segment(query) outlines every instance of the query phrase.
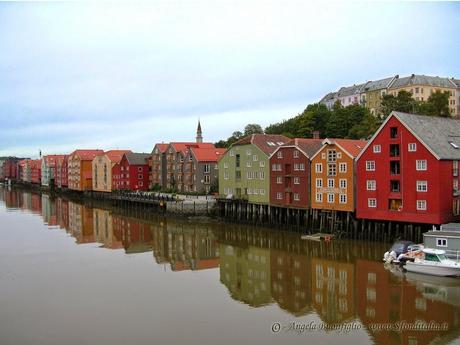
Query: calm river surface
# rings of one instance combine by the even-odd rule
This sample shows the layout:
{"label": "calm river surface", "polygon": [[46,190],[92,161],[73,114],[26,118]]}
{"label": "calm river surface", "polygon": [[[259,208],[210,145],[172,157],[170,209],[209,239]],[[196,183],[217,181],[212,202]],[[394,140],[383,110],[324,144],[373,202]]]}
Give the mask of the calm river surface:
{"label": "calm river surface", "polygon": [[[314,242],[301,240],[299,234],[282,232],[245,226],[167,218],[150,212],[89,207],[61,198],[52,199],[44,194],[0,188],[0,345],[11,345],[186,344],[404,344],[411,345],[460,343],[460,280],[411,275],[385,268],[380,259],[387,245],[350,241]],[[397,327],[418,327],[402,330]]]}

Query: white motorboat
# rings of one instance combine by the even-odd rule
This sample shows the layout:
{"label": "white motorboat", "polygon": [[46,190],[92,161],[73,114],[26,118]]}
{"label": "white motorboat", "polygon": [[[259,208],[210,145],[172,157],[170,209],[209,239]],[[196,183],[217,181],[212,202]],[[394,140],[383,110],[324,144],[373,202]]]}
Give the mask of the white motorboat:
{"label": "white motorboat", "polygon": [[423,248],[423,255],[414,259],[414,261],[407,261],[404,267],[408,272],[427,274],[438,276],[460,276],[460,263],[456,261],[447,258],[445,253],[446,252],[442,250],[427,248]]}

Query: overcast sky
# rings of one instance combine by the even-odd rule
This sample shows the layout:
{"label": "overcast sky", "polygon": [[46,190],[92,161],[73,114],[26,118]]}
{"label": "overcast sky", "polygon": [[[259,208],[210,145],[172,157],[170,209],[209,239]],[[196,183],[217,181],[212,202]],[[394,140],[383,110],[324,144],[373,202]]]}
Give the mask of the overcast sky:
{"label": "overcast sky", "polygon": [[186,0],[131,4],[115,3],[0,3],[0,155],[37,156],[40,148],[46,154],[70,152],[76,148],[127,149],[150,152],[156,142],[194,140],[197,121],[201,119],[205,141],[225,140],[234,130],[242,130],[247,123],[258,123],[264,126],[296,115],[310,103],[318,101],[324,94],[343,86],[398,74],[407,75],[412,73],[460,77],[460,3],[349,3],[305,4],[298,2],[195,1]]}

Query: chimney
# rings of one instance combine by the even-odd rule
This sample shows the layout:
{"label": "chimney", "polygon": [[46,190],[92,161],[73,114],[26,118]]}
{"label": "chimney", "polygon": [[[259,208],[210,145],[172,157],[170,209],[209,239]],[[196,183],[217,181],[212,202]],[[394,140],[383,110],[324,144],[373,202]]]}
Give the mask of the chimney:
{"label": "chimney", "polygon": [[320,132],[317,130],[316,130],[312,132],[313,138],[314,139],[320,139]]}

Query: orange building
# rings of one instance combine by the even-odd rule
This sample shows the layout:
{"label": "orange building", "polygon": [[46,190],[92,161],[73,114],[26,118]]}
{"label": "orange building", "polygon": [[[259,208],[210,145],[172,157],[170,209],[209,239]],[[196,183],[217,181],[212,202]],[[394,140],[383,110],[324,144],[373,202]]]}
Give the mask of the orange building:
{"label": "orange building", "polygon": [[323,146],[311,159],[311,207],[317,209],[344,211],[354,212],[355,208],[355,190],[354,186],[355,178],[355,159],[365,146],[367,142],[359,140],[337,139],[324,139]]}
{"label": "orange building", "polygon": [[80,191],[91,190],[92,188],[92,161],[96,155],[102,154],[105,152],[102,150],[76,150],[71,153],[68,159],[68,188],[74,190]]}

